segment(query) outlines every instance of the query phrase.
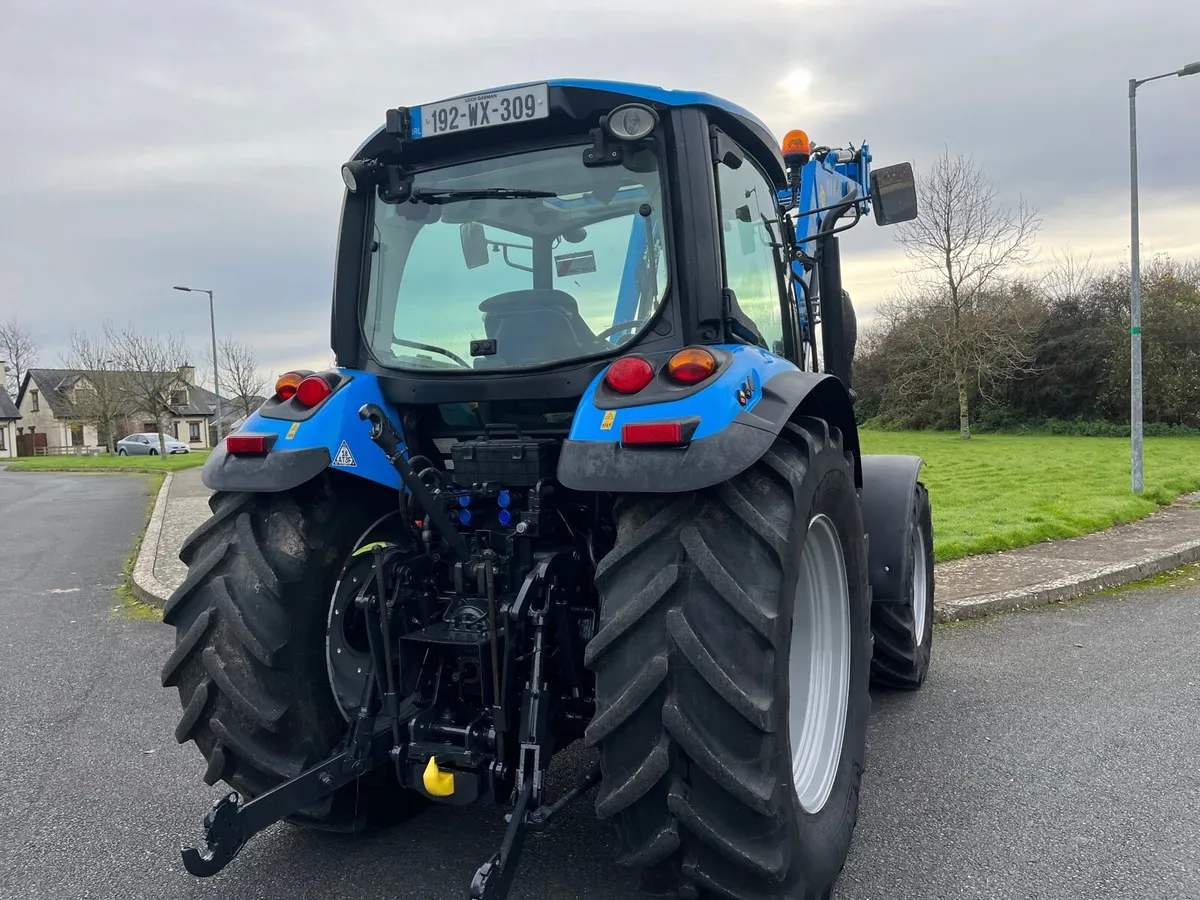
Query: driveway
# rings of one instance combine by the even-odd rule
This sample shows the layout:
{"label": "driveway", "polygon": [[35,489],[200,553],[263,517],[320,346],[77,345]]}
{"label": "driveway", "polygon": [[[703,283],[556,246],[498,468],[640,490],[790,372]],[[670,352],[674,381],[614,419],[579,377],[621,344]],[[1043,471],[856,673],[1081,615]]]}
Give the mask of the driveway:
{"label": "driveway", "polygon": [[[1200,589],[1187,584],[937,629],[934,667],[925,691],[913,696],[876,696],[859,830],[835,898],[1200,898],[1200,784],[1195,777],[1200,745],[1200,680],[1195,635],[1200,633]],[[199,841],[201,816],[220,790],[202,785],[203,761],[193,746],[176,746],[172,734],[179,711],[175,693],[159,687],[159,669],[173,642],[167,627],[116,612],[112,591],[151,501],[145,479],[114,476],[0,474],[0,573],[0,898],[331,898],[462,898],[475,868],[497,848],[504,826],[498,810],[434,808],[409,827],[355,839],[317,834],[280,824],[254,839],[222,875],[201,882],[183,872],[177,847]],[[550,834],[530,840],[512,897],[524,900],[636,900],[635,880],[612,864],[614,846],[608,829],[594,820],[591,796],[566,811]],[[552,792],[573,781],[592,756],[575,747],[555,765]]]}

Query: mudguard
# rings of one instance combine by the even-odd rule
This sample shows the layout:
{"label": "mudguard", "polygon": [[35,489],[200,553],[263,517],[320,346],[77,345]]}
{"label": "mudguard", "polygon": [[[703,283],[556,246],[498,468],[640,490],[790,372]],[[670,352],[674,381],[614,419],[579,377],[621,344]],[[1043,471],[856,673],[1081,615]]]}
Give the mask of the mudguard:
{"label": "mudguard", "polygon": [[869,538],[868,570],[874,600],[892,600],[903,601],[906,597],[904,587],[909,577],[910,558],[909,549],[914,523],[911,513],[915,488],[923,461],[920,457],[903,455],[864,455],[862,459],[863,480],[861,498],[864,528]]}
{"label": "mudguard", "polygon": [[[566,487],[582,491],[669,493],[701,489],[726,481],[753,465],[764,455],[789,419],[797,412],[819,416],[842,430],[846,449],[854,454],[856,484],[861,484],[857,430],[848,394],[839,379],[825,374],[802,371],[790,362],[759,348],[742,345],[714,346],[724,357],[716,375],[698,391],[682,392],[678,399],[638,403],[638,394],[616,403],[597,394],[605,372],[595,378],[581,398],[558,464],[558,480]],[[687,446],[667,448],[628,447],[621,444],[622,427],[631,423],[685,420],[694,430]],[[748,395],[745,405],[739,401],[739,390]]]}
{"label": "mudguard", "polygon": [[394,407],[383,398],[376,375],[353,370],[337,369],[343,380],[324,403],[312,409],[304,409],[294,402],[270,401],[248,418],[238,433],[271,434],[277,435],[269,452],[259,455],[231,455],[222,443],[211,453],[202,470],[202,481],[212,490],[256,492],[280,492],[296,487],[329,467],[398,490],[401,484],[398,474],[369,436],[369,424],[359,419],[358,410],[365,403],[376,403],[389,413],[394,421],[400,421]]}

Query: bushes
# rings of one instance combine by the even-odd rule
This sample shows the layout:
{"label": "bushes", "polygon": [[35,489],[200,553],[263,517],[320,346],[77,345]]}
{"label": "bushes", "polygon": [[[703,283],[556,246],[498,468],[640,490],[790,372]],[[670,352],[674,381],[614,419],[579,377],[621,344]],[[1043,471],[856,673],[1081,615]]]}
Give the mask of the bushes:
{"label": "bushes", "polygon": [[[1129,273],[1116,269],[1077,279],[1066,291],[1051,279],[1037,288],[1025,285],[1020,289],[1036,299],[1025,308],[1026,326],[1022,334],[1032,360],[1026,370],[980,392],[978,382],[970,385],[971,429],[986,433],[1013,432],[1063,435],[1129,437]],[[1144,433],[1148,436],[1200,436],[1200,263],[1180,263],[1158,256],[1143,271],[1143,325]],[[915,365],[924,334],[938,326],[926,308],[918,314],[898,306],[864,334],[855,366],[856,412],[860,425],[891,429],[958,429],[958,393],[931,369]]]}

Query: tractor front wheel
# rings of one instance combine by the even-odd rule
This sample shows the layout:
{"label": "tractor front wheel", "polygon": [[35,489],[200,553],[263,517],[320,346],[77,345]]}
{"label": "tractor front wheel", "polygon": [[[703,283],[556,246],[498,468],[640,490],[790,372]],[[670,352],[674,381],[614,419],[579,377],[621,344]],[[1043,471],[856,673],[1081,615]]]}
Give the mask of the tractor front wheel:
{"label": "tractor front wheel", "polygon": [[[331,689],[325,657],[325,622],[341,567],[364,528],[379,514],[379,500],[346,476],[326,473],[299,487],[284,493],[216,493],[209,502],[214,515],[186,540],[179,557],[189,566],[187,577],[165,605],[164,621],[176,630],[176,646],[162,669],[162,685],[177,687],[184,712],[174,733],[178,742],[194,741],[208,763],[203,780],[211,785],[222,779],[249,800],[329,756],[348,728]],[[422,799],[414,792],[388,790],[388,772],[376,772],[328,797],[289,820],[332,830],[355,831],[366,825],[367,799],[387,799],[389,816],[402,817]]]}
{"label": "tractor front wheel", "polygon": [[597,679],[597,712],[587,732],[588,743],[599,747],[603,776],[596,812],[616,825],[625,864],[641,870],[644,890],[687,897],[810,900],[826,897],[844,866],[857,816],[859,784],[864,765],[871,645],[867,556],[851,456],[844,451],[840,431],[808,417],[786,427],[764,458],[746,472],[714,488],[681,495],[642,495],[619,499],[617,546],[600,562],[596,577],[602,600],[601,626],[585,653]]}

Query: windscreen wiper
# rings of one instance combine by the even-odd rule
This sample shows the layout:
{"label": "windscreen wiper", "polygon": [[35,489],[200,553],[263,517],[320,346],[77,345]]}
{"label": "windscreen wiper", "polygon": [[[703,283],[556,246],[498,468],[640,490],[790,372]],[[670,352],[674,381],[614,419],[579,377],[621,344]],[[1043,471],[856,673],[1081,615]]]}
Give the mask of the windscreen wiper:
{"label": "windscreen wiper", "polygon": [[494,188],[465,188],[461,189],[443,188],[414,188],[409,197],[410,202],[419,203],[439,204],[480,199],[527,199],[554,198],[558,196],[557,192],[540,190],[493,187]]}

